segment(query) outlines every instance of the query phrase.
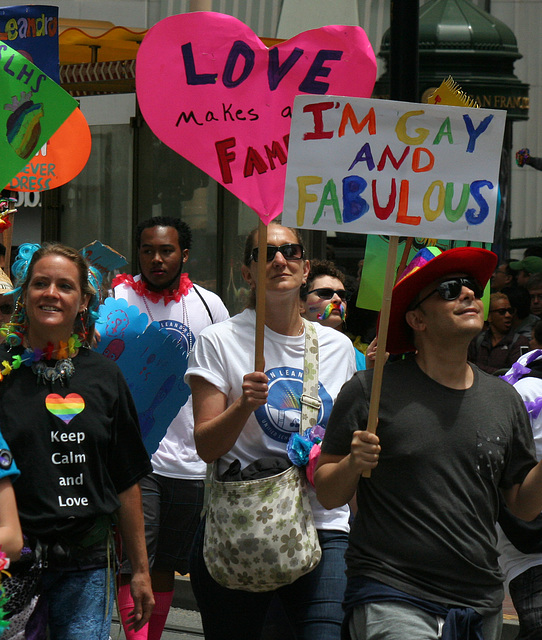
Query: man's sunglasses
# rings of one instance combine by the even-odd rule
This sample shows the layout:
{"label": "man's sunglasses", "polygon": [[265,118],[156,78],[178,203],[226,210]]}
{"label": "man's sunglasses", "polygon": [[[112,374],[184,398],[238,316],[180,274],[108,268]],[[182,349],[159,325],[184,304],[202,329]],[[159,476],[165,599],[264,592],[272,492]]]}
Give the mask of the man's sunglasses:
{"label": "man's sunglasses", "polygon": [[[285,244],[280,246],[268,245],[266,249],[266,262],[271,262],[275,257],[278,251],[282,254],[286,260],[300,260],[304,259],[304,248],[299,244]],[[251,253],[251,260],[258,263],[259,250],[258,248],[254,248]]]}
{"label": "man's sunglasses", "polygon": [[490,310],[489,313],[497,313],[502,316],[504,316],[507,314],[514,316],[516,312],[516,309],[511,307],[507,307],[509,308],[502,308]]}
{"label": "man's sunglasses", "polygon": [[336,290],[329,288],[318,288],[310,291],[306,294],[315,293],[321,300],[331,300],[336,293],[342,301],[347,301],[350,296],[344,289]]}
{"label": "man's sunglasses", "polygon": [[479,283],[472,277],[457,277],[442,282],[432,291],[421,300],[416,303],[412,310],[413,310],[420,306],[423,302],[436,293],[444,300],[449,301],[457,299],[461,294],[463,285],[471,290],[476,298],[481,298],[483,294],[483,289]]}
{"label": "man's sunglasses", "polygon": [[0,313],[3,315],[10,315],[12,314],[14,309],[12,305],[8,304],[3,304],[1,305],[0,306]]}

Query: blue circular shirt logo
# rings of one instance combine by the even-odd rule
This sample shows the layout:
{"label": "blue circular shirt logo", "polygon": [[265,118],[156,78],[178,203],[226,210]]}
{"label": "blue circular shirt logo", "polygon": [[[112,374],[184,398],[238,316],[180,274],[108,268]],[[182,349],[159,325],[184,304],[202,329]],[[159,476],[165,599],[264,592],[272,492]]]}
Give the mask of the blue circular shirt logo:
{"label": "blue circular shirt logo", "polygon": [[161,320],[159,323],[161,328],[164,329],[184,347],[187,354],[190,352],[191,347],[193,347],[195,343],[195,337],[188,327],[179,321],[171,320]]}
{"label": "blue circular shirt logo", "polygon": [[[280,442],[288,442],[291,434],[299,431],[301,416],[301,409],[300,398],[303,392],[303,370],[289,367],[278,367],[265,372],[269,379],[268,386],[269,390],[267,404],[259,407],[255,412],[256,418],[264,433],[274,440]],[[317,423],[326,426],[333,404],[332,399],[321,383],[319,383],[318,393],[323,405],[319,408]]]}

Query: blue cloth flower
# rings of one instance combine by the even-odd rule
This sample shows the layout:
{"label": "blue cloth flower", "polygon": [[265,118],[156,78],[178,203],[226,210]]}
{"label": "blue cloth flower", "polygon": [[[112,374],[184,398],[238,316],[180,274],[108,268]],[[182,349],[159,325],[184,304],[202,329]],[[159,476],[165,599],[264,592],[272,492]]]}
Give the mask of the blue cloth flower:
{"label": "blue cloth flower", "polygon": [[287,451],[289,459],[294,465],[299,467],[304,466],[308,463],[310,451],[314,444],[306,436],[302,436],[298,433],[293,433],[290,437],[287,446]]}

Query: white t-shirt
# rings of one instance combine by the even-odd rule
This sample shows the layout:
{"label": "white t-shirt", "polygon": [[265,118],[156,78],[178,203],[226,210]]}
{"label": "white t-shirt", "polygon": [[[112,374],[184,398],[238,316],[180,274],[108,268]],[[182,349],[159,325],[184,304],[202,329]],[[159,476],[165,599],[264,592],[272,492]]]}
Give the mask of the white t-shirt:
{"label": "white t-shirt", "polygon": [[[507,538],[499,525],[497,525],[498,539],[497,548],[500,553],[499,564],[505,576],[507,590],[509,582],[531,567],[542,564],[542,553],[525,554],[518,550]],[[535,401],[542,396],[542,379],[534,377],[526,377],[515,383],[514,387],[526,403]],[[535,418],[529,413],[536,451],[537,460],[542,460],[542,412]],[[524,366],[531,354],[527,352],[517,361]]]}
{"label": "white t-shirt", "polygon": [[[265,372],[269,379],[269,395],[267,404],[252,413],[232,449],[220,459],[218,472],[222,473],[237,458],[243,468],[258,458],[285,454],[290,434],[299,430],[300,412],[300,397],[302,393],[305,336],[285,336],[265,327],[264,344]],[[214,325],[203,330],[190,357],[185,379],[189,384],[192,374],[204,378],[227,396],[228,406],[241,396],[243,376],[254,370],[255,311],[249,309],[219,325]],[[315,323],[319,342],[319,396],[322,402],[318,417],[318,424],[326,425],[335,399],[343,384],[356,372],[354,351],[351,341],[342,333]],[[308,487],[317,528],[348,531],[348,506],[326,511],[317,501],[315,491]]]}
{"label": "white t-shirt", "polygon": [[[174,337],[182,341],[187,351],[194,345],[201,331],[211,324],[211,318],[199,296],[192,287],[184,297],[185,309],[181,298],[179,302],[171,301],[165,306],[162,298],[156,303],[141,296],[125,283],[114,287],[114,295],[116,299],[122,298],[149,316],[149,322],[156,321]],[[192,400],[191,395],[171,423],[157,450],[152,456],[151,460],[154,472],[164,476],[183,479],[204,479],[206,475],[206,465],[197,454],[194,439]],[[195,284],[207,303],[214,322],[218,323],[228,318],[229,314],[219,296]],[[137,275],[134,280],[139,281],[141,277]]]}

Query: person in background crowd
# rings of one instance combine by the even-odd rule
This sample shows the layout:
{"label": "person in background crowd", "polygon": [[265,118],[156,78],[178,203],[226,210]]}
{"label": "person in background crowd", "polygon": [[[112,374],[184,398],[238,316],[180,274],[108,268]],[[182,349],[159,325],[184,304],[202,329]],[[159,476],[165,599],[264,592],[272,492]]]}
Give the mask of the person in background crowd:
{"label": "person in background crowd", "polygon": [[530,295],[531,301],[530,311],[534,315],[542,319],[542,273],[540,274],[535,274],[530,277],[527,283],[526,287]]}
{"label": "person in background crowd", "polygon": [[515,308],[511,307],[508,297],[499,291],[490,295],[490,306],[488,316],[488,328],[473,339],[468,351],[468,359],[484,371],[492,374],[502,370],[506,371],[521,356],[521,347],[529,346],[529,339],[523,336],[515,336],[512,326],[512,321],[516,312]]}
{"label": "person in background crowd", "polygon": [[528,290],[524,287],[516,285],[503,288],[500,292],[508,297],[511,307],[515,309],[517,313],[512,317],[513,342],[517,337],[522,336],[530,340],[533,326],[539,318],[530,312],[531,304],[531,298]]}
{"label": "person in background crowd", "polygon": [[[141,480],[147,547],[151,571],[153,591],[156,604],[148,626],[137,631],[131,631],[125,623],[133,606],[129,587],[130,569],[128,562],[123,564],[119,594],[119,607],[128,640],[158,640],[162,635],[174,593],[175,571],[185,575],[188,571],[188,557],[203,506],[204,484],[206,465],[197,455],[194,442],[192,402],[190,397],[173,420],[152,459],[153,472]],[[167,217],[154,217],[140,223],[135,231],[141,274],[135,277],[127,274],[118,275],[112,282],[114,298],[122,298],[148,316],[149,323],[156,321],[175,338],[182,341],[187,353],[191,352],[202,329],[229,317],[228,311],[217,295],[193,283],[182,268],[188,259],[192,243],[191,228],[179,218]]]}
{"label": "person in background crowd", "polygon": [[[373,371],[360,371],[342,388],[330,417],[315,478],[318,499],[328,509],[347,503],[357,490],[358,509],[347,550],[348,584],[345,596],[345,629],[353,640],[419,639],[432,640],[443,638],[499,640],[501,636],[503,588],[496,549],[495,517],[498,507],[498,492],[500,488],[514,514],[527,520],[535,518],[542,508],[542,467],[536,460],[528,417],[520,397],[507,383],[467,362],[468,345],[483,327],[482,292],[496,266],[497,256],[483,249],[462,246],[436,254],[427,248],[418,253],[393,289],[387,348],[391,354],[416,353],[384,366],[377,433],[366,431]],[[371,478],[360,476],[369,471]]]}
{"label": "person in background crowd", "polygon": [[491,278],[491,291],[494,292],[500,291],[504,288],[513,286],[516,281],[516,272],[511,269],[508,262],[500,263]]}
{"label": "person in background crowd", "polygon": [[[250,306],[240,314],[202,332],[191,355],[186,377],[192,389],[194,401],[195,436],[198,452],[207,463],[218,461],[218,475],[222,474],[234,460],[239,460],[243,469],[257,459],[270,456],[287,457],[287,442],[293,422],[299,420],[302,385],[299,374],[304,371],[305,336],[304,322],[300,314],[300,289],[306,281],[310,269],[298,230],[271,223],[267,231],[267,253],[262,256],[259,251],[257,229],[250,233],[246,240],[242,273],[252,292]],[[299,640],[339,640],[343,615],[341,605],[345,584],[344,552],[347,544],[349,511],[346,506],[331,510],[323,509],[309,485],[312,509],[322,551],[322,559],[316,568],[291,584],[269,592],[252,592],[224,588],[211,578],[203,557],[203,538],[205,519],[201,522],[193,547],[190,568],[190,577],[202,617],[206,640],[259,640],[267,612],[274,597],[279,597]],[[325,427],[332,404],[342,385],[355,371],[354,350],[350,340],[340,332],[314,322],[319,341],[319,396],[322,401],[319,424]],[[254,371],[255,314],[258,262],[266,260],[265,285],[265,327],[264,348],[265,372]],[[286,405],[281,398],[289,398]]]}
{"label": "person in background crowd", "polygon": [[534,255],[529,255],[520,261],[510,262],[509,265],[510,269],[516,273],[517,283],[521,286],[526,286],[530,277],[534,274],[542,273],[542,258]]}
{"label": "person in background crowd", "polygon": [[[346,275],[329,260],[312,260],[309,274],[306,283],[301,290],[301,315],[308,320],[345,332],[347,311],[347,303],[350,297],[350,293],[346,288]],[[355,348],[357,370],[366,369],[366,364],[365,354],[357,348]]]}
{"label": "person in background crowd", "polygon": [[318,322],[323,325],[343,331],[346,315],[346,303],[349,297],[345,287],[345,274],[341,271],[330,260],[312,260],[309,274],[306,283],[301,290],[301,315],[312,322]]}
{"label": "person in background crowd", "polygon": [[[2,579],[9,599],[7,606],[11,624],[1,639],[14,637],[19,631],[26,637],[44,638],[46,625],[50,640],[108,640],[115,593],[113,526],[117,525],[133,570],[130,586],[134,603],[129,622],[136,629],[147,623],[154,605],[145,544],[139,480],[150,471],[150,463],[141,438],[136,410],[124,377],[115,363],[86,347],[92,342],[99,298],[97,277],[78,251],[60,244],[21,246],[14,271],[21,292],[5,343],[0,346],[0,358],[3,368],[0,384],[0,424],[5,438],[22,473],[14,485],[19,515],[28,553],[11,566],[11,577]],[[29,601],[37,589],[38,599]]]}
{"label": "person in background crowd", "polygon": [[[497,548],[500,554],[499,563],[505,577],[505,587],[509,592],[518,616],[519,630],[516,640],[537,640],[542,637],[542,537],[542,515],[532,523],[526,523],[514,517],[502,504],[497,526],[498,538]],[[528,412],[538,460],[542,460],[542,413],[539,408],[542,401],[542,354],[527,353],[517,361],[521,368],[512,368],[503,376],[506,381],[512,384],[523,400]],[[542,321],[539,321],[539,329],[535,327],[534,334],[538,333],[538,338],[542,339]],[[536,547],[529,548],[533,543],[533,535],[538,541]],[[537,345],[536,337],[531,341],[531,345]]]}

